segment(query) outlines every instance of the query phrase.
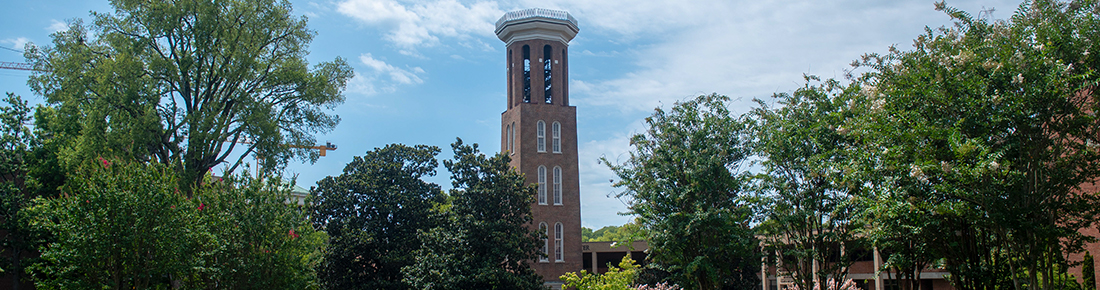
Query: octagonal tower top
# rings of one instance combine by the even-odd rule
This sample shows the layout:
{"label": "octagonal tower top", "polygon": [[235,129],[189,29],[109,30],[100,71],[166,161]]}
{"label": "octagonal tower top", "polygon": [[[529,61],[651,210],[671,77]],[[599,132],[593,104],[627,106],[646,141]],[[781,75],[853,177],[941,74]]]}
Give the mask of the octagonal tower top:
{"label": "octagonal tower top", "polygon": [[495,30],[497,37],[509,45],[514,42],[535,39],[556,40],[566,44],[574,38],[579,31],[577,20],[565,11],[554,10],[539,8],[533,8],[508,12],[497,21]]}

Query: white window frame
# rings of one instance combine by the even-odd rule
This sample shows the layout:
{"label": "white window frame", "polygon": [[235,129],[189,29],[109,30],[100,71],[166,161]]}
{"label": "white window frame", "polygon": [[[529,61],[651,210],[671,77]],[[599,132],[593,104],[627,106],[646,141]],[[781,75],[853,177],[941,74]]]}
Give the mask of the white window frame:
{"label": "white window frame", "polygon": [[540,119],[537,123],[537,152],[546,152],[546,142],[545,126],[545,122]]}
{"label": "white window frame", "polygon": [[555,224],[555,262],[564,262],[563,245],[562,241],[563,231],[563,224],[559,222]]}
{"label": "white window frame", "polygon": [[540,222],[539,227],[540,231],[544,234],[541,239],[543,243],[541,250],[543,255],[539,256],[539,262],[544,262],[544,263],[549,261],[549,252],[548,254],[549,246],[548,248],[549,238],[548,240],[549,230],[548,225],[544,222]]}
{"label": "white window frame", "polygon": [[562,168],[556,165],[553,169],[553,199],[554,205],[562,205]]}
{"label": "white window frame", "polygon": [[540,165],[537,170],[538,180],[537,179],[538,185],[538,205],[546,205],[547,203],[546,179],[547,171],[545,166]]}
{"label": "white window frame", "polygon": [[556,121],[552,123],[552,153],[561,153],[561,126],[559,122]]}

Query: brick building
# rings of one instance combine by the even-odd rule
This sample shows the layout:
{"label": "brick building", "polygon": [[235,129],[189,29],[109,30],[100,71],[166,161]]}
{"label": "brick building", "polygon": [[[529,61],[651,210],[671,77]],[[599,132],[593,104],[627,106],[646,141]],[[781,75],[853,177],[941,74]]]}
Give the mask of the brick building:
{"label": "brick building", "polygon": [[579,184],[576,121],[576,107],[569,105],[568,82],[568,44],[579,31],[576,21],[568,12],[535,8],[506,13],[496,24],[495,34],[506,44],[507,110],[501,114],[502,127],[501,148],[512,156],[511,165],[526,176],[527,183],[538,185],[537,201],[532,206],[532,227],[536,227],[547,236],[543,243],[544,257],[532,263],[533,268],[542,276],[548,285],[556,289],[561,287],[560,276],[567,272],[578,272],[582,266]]}

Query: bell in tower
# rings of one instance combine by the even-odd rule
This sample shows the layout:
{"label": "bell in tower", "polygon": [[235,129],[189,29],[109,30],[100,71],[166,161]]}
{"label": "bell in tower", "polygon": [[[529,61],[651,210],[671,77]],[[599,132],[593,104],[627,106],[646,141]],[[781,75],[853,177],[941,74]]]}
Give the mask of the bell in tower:
{"label": "bell in tower", "polygon": [[532,207],[532,229],[537,229],[544,234],[541,250],[544,256],[531,264],[549,286],[559,290],[561,286],[560,276],[567,272],[576,272],[582,269],[582,260],[576,120],[576,107],[569,105],[568,90],[568,44],[579,31],[576,20],[568,12],[534,8],[506,13],[496,24],[496,34],[506,45],[507,109],[502,115],[502,151],[508,151],[512,159],[511,165],[526,176],[527,184],[538,184],[537,198]]}

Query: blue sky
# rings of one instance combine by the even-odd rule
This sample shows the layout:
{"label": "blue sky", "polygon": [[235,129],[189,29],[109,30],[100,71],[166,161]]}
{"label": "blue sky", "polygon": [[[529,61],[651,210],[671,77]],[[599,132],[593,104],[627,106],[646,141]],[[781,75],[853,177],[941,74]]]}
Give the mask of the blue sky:
{"label": "blue sky", "polygon": [[[316,138],[340,146],[314,164],[294,164],[288,169],[305,188],[328,175],[338,175],[351,157],[390,143],[425,144],[442,147],[441,159],[450,158],[449,145],[458,136],[468,143],[479,143],[483,152],[496,153],[500,147],[500,114],[505,108],[504,44],[493,35],[494,22],[507,11],[536,7],[566,10],[579,20],[580,33],[570,44],[570,99],[577,108],[581,182],[582,226],[593,228],[627,223],[632,218],[617,214],[626,210],[624,202],[613,197],[619,190],[609,186],[615,176],[596,160],[600,157],[623,161],[629,149],[628,136],[644,130],[643,119],[655,109],[699,94],[720,93],[737,100],[730,105],[735,113],[749,110],[753,98],[769,98],[773,93],[789,92],[802,85],[802,74],[841,78],[851,61],[869,52],[885,53],[890,45],[909,50],[913,39],[927,27],[950,25],[948,16],[933,10],[933,1],[831,0],[745,1],[552,0],[546,1],[368,0],[292,1],[296,14],[309,17],[309,27],[317,32],[307,57],[313,63],[345,57],[357,73],[345,92],[347,101],[334,111],[343,118],[336,130]],[[24,44],[50,45],[50,33],[64,28],[66,21],[77,18],[90,20],[89,11],[113,12],[107,1],[8,1],[0,13],[0,47],[22,49]],[[986,1],[948,1],[949,5],[974,13],[993,7],[992,18],[1009,18],[1020,3],[1015,1],[990,0]],[[0,70],[0,89],[40,103],[26,85],[27,71]],[[23,62],[22,54],[0,48],[0,62]],[[447,172],[443,168],[431,181],[450,188]]]}

